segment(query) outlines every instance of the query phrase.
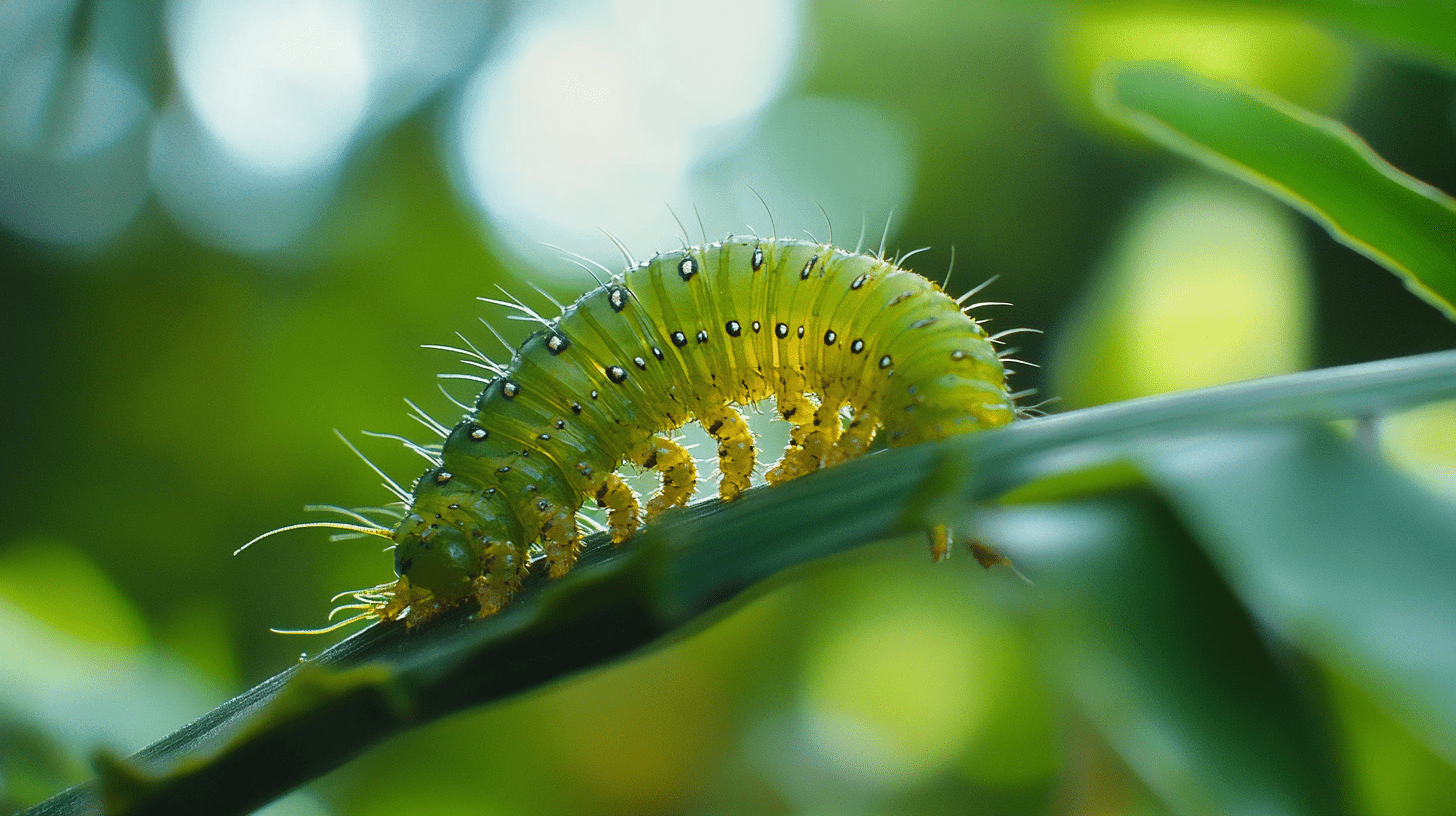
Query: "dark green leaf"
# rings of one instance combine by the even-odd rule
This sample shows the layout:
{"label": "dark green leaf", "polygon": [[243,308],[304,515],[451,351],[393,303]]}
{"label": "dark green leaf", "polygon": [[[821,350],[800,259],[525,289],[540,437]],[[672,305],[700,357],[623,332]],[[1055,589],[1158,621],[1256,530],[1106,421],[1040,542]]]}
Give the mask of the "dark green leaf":
{"label": "dark green leaf", "polygon": [[1297,428],[1268,428],[1220,433],[1152,448],[1141,458],[1147,471],[1194,528],[1245,603],[1272,627],[1367,687],[1399,719],[1449,761],[1456,762],[1456,507],[1424,492],[1369,453],[1327,433]]}
{"label": "dark green leaf", "polygon": [[1308,702],[1272,658],[1251,620],[1174,517],[1153,496],[1138,491],[1085,502],[1025,506],[998,511],[978,522],[978,531],[1006,547],[1034,580],[1035,629],[1060,679],[1129,766],[1179,814],[1261,813],[1310,816],[1343,811],[1334,754]]}

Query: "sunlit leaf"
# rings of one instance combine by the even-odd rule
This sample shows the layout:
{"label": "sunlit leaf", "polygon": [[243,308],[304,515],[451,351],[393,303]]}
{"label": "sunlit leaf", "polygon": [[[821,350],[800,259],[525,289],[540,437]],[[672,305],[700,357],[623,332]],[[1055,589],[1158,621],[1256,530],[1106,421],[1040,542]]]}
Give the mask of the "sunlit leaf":
{"label": "sunlit leaf", "polygon": [[1456,283],[1456,199],[1405,174],[1384,161],[1344,125],[1257,90],[1197,78],[1166,65],[1141,63],[1114,67],[1098,88],[1099,102],[1106,113],[1172,149],[1268,191],[1323,225],[1334,237],[1400,275],[1411,290],[1456,320]]}

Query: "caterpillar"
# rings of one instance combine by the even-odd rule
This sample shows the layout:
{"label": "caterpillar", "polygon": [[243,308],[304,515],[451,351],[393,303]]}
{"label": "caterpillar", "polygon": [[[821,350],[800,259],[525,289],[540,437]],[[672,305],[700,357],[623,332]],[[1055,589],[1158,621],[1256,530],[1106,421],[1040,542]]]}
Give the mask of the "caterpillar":
{"label": "caterpillar", "polygon": [[[716,442],[720,498],[732,501],[748,488],[756,463],[755,439],[738,408],[771,398],[791,429],[787,451],[764,475],[774,485],[865,454],[878,433],[894,447],[1002,426],[1019,415],[996,344],[1005,333],[991,337],[962,304],[944,293],[939,285],[883,257],[805,240],[731,236],[725,240],[657,255],[610,277],[549,320],[519,302],[490,301],[518,310],[540,326],[503,365],[474,349],[456,349],[489,373],[483,389],[453,429],[425,419],[444,439],[438,446],[406,442],[431,462],[409,492],[392,485],[404,508],[391,528],[350,511],[359,524],[319,522],[284,527],[327,526],[392,540],[396,579],[375,587],[341,594],[355,600],[336,609],[358,613],[319,632],[373,617],[419,624],[473,599],[487,616],[507,605],[540,549],[553,579],[570,570],[583,544],[577,513],[589,499],[605,510],[607,526],[616,545],[631,538],[642,522],[689,501],[698,479],[694,458],[666,433],[696,420]],[[626,461],[658,474],[662,483],[643,505],[617,472]],[[930,531],[933,558],[945,556],[951,536],[942,525]]]}

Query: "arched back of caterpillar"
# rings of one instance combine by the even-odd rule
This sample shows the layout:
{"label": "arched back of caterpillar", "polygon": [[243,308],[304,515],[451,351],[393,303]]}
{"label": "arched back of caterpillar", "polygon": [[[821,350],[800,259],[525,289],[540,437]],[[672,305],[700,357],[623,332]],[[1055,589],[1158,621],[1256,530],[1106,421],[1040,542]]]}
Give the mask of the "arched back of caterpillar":
{"label": "arched back of caterpillar", "polygon": [[[666,433],[696,420],[716,442],[720,498],[733,501],[747,488],[759,454],[739,407],[770,399],[791,427],[789,447],[765,475],[773,485],[861,456],[878,434],[894,447],[1002,426],[1019,416],[996,340],[938,285],[881,257],[809,241],[741,236],[659,255],[612,277],[548,320],[521,304],[495,301],[541,324],[505,364],[493,362],[473,347],[459,350],[486,373],[483,390],[451,429],[420,416],[442,438],[438,444],[407,443],[432,462],[410,491],[393,485],[403,509],[388,528],[357,512],[352,523],[316,523],[393,540],[396,580],[351,594],[355,600],[334,610],[357,613],[337,626],[368,618],[403,619],[414,625],[473,599],[489,615],[510,602],[538,546],[553,578],[570,570],[582,545],[577,512],[589,500],[603,508],[614,543],[625,542],[647,520],[690,499],[697,481],[696,461]],[[659,473],[662,485],[642,506],[617,472],[625,461]],[[943,526],[931,531],[933,555],[944,556],[951,538]]]}

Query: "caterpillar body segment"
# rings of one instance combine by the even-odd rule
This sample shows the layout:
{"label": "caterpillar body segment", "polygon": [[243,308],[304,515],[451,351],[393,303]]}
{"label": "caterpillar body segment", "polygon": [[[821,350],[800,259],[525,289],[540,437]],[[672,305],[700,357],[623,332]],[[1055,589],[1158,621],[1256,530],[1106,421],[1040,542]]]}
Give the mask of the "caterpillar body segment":
{"label": "caterpillar body segment", "polygon": [[[789,447],[765,477],[779,483],[864,454],[879,432],[892,447],[1005,425],[1017,415],[1000,360],[987,333],[935,284],[882,258],[806,241],[736,236],[722,242],[666,253],[629,269],[581,297],[526,341],[443,443],[438,463],[416,481],[406,515],[394,529],[396,584],[372,595],[366,616],[398,617],[417,623],[474,597],[486,615],[505,606],[527,572],[532,546],[541,546],[553,577],[569,571],[581,547],[576,513],[587,500],[605,508],[614,543],[624,541],[637,529],[644,509],[616,472],[625,461],[657,471],[663,482],[644,507],[648,519],[689,500],[697,480],[692,456],[664,434],[695,420],[716,440],[721,497],[730,501],[747,488],[758,457],[753,437],[738,408],[772,398],[779,414],[793,425]],[[949,545],[949,534],[939,526],[932,540],[938,557]]]}

